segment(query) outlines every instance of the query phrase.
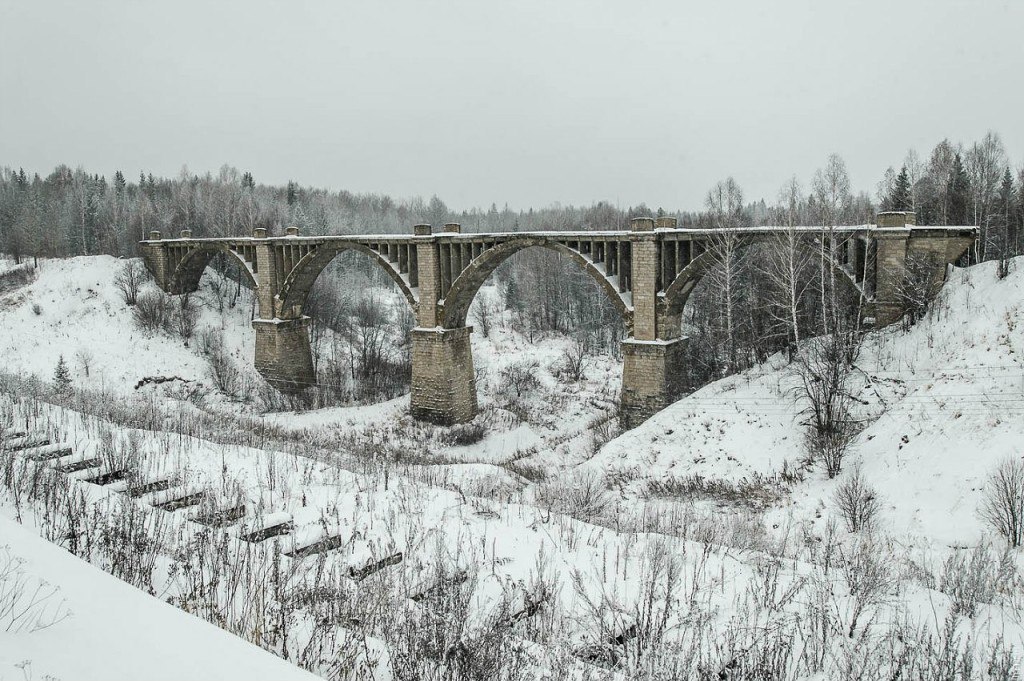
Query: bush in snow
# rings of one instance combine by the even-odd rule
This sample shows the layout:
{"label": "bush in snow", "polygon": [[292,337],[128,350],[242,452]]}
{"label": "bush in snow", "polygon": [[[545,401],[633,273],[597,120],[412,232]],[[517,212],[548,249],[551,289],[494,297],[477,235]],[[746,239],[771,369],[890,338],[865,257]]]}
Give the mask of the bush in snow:
{"label": "bush in snow", "polygon": [[145,330],[153,332],[170,327],[173,314],[169,297],[161,291],[148,291],[139,295],[133,308],[134,319],[139,326]]}
{"label": "bush in snow", "polygon": [[994,602],[999,592],[1005,591],[1012,585],[1014,572],[1013,557],[1008,551],[998,558],[986,543],[982,542],[971,551],[969,558],[961,552],[952,554],[945,563],[939,588],[952,599],[952,613],[972,618],[975,616],[979,605]]}
{"label": "bush in snow", "polygon": [[833,498],[837,508],[850,532],[857,532],[863,530],[870,529],[875,525],[881,505],[877,492],[865,481],[859,469],[840,483],[835,492]]}
{"label": "bush in snow", "polygon": [[1001,463],[989,477],[984,490],[984,495],[980,511],[981,518],[993,529],[1002,536],[1014,547],[1020,546],[1024,537],[1024,462],[1020,459],[1007,459]]}
{"label": "bush in snow", "polygon": [[141,261],[137,259],[132,259],[125,262],[121,270],[118,274],[115,280],[115,285],[121,293],[126,305],[133,306],[136,304],[141,286],[145,278],[145,269]]}
{"label": "bush in snow", "polygon": [[598,518],[611,508],[612,502],[603,478],[595,471],[588,469],[581,469],[567,476],[554,478],[537,486],[536,495],[538,503],[545,509],[577,518],[587,520]]}
{"label": "bush in snow", "polygon": [[811,460],[823,462],[829,478],[834,478],[840,471],[845,454],[856,433],[856,425],[850,412],[854,399],[847,387],[859,351],[861,338],[857,331],[837,331],[832,334],[809,342],[801,348],[796,368],[800,382],[796,393],[807,402],[802,412],[807,418],[806,446]]}

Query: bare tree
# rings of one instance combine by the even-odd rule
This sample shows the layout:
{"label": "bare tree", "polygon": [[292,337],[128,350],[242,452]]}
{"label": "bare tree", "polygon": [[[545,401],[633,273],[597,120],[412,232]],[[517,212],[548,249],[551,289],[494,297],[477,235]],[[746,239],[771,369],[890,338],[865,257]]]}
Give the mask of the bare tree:
{"label": "bare tree", "polygon": [[821,296],[823,330],[828,333],[839,327],[840,306],[838,302],[835,272],[832,262],[835,246],[835,237],[834,228],[843,222],[852,200],[850,192],[850,182],[844,161],[838,154],[831,154],[828,158],[825,166],[817,171],[814,178],[813,188],[822,228],[819,244],[820,292]]}
{"label": "bare tree", "polygon": [[982,519],[1014,547],[1020,546],[1024,540],[1024,462],[1020,459],[1005,459],[989,477],[984,490],[984,494],[979,513]]}
{"label": "bare tree", "polygon": [[805,343],[796,366],[800,382],[797,393],[807,403],[802,412],[807,418],[806,444],[810,458],[824,463],[829,478],[833,478],[841,469],[843,460],[850,443],[856,434],[856,426],[851,413],[854,400],[848,385],[860,347],[860,333],[854,331],[837,331]]}
{"label": "bare tree", "polygon": [[894,295],[902,310],[904,329],[912,326],[927,313],[938,291],[934,277],[934,273],[942,270],[943,264],[937,261],[935,257],[929,254],[910,253],[907,257],[903,275],[896,282]]}
{"label": "bare tree", "polygon": [[139,291],[145,278],[145,268],[140,260],[136,259],[130,259],[125,262],[115,280],[115,284],[121,293],[126,305],[130,306],[134,306],[138,299]]}
{"label": "bare tree", "polygon": [[736,257],[741,244],[737,228],[742,227],[743,193],[733,177],[717,183],[706,195],[705,203],[712,225],[717,231],[710,236],[708,255],[712,262],[712,268],[708,274],[721,292],[725,320],[727,369],[731,371],[735,369],[737,362],[737,351],[735,313],[736,297],[740,267]]}
{"label": "bare tree", "polygon": [[833,497],[836,506],[844,520],[849,531],[854,532],[873,528],[881,508],[881,504],[877,491],[870,486],[865,480],[861,470],[857,467],[837,488]]}
{"label": "bare tree", "polygon": [[771,314],[789,329],[790,340],[797,346],[800,341],[799,316],[799,303],[811,280],[807,275],[810,263],[808,252],[801,244],[802,235],[796,231],[803,198],[799,183],[794,176],[779,192],[780,211],[786,231],[769,241],[766,250],[766,257],[760,261],[763,274],[767,277],[774,294],[770,299]]}
{"label": "bare tree", "polygon": [[76,355],[77,362],[84,372],[86,377],[89,377],[91,367],[94,362],[95,357],[92,351],[88,348],[83,347],[79,349]]}

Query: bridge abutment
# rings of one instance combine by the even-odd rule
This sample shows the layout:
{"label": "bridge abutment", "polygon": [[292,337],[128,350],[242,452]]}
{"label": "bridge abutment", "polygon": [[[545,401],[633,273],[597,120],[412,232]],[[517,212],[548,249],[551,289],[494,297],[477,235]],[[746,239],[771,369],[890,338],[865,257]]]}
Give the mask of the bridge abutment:
{"label": "bridge abutment", "polygon": [[646,341],[630,339],[622,341],[623,367],[620,408],[620,425],[624,430],[635,427],[672,403],[679,395],[682,385],[686,338],[676,338],[671,340]]}
{"label": "bridge abutment", "polygon": [[296,393],[314,385],[316,380],[312,359],[308,327],[308,316],[297,319],[253,319],[252,324],[256,334],[255,345],[255,367],[268,382],[280,391],[287,393]]}
{"label": "bridge abutment", "polygon": [[471,420],[477,414],[477,401],[474,368],[471,349],[472,326],[451,329],[433,328],[416,328],[411,331],[412,343],[411,414],[414,418],[442,425],[461,423]]}

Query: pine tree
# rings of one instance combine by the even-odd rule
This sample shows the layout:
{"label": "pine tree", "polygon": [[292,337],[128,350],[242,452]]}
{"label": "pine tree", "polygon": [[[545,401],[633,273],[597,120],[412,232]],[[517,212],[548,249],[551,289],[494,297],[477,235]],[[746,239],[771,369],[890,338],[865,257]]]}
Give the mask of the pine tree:
{"label": "pine tree", "polygon": [[904,165],[894,181],[889,198],[888,203],[889,209],[895,211],[908,211],[913,210],[911,192],[911,187],[906,166]]}
{"label": "pine tree", "polygon": [[287,185],[287,192],[286,196],[287,206],[293,206],[297,202],[298,198],[298,186],[294,181],[289,181]]}
{"label": "pine tree", "polygon": [[1002,255],[1007,256],[1017,255],[1018,250],[1017,245],[1018,239],[1016,219],[1016,198],[1013,178],[1010,169],[1006,167],[997,197],[997,204],[995,210],[996,226],[1000,233],[999,237],[1002,243]]}
{"label": "pine tree", "polygon": [[951,170],[947,185],[947,191],[949,207],[946,225],[969,225],[968,209],[969,205],[970,183],[960,155],[958,152],[954,157],[953,166]]}
{"label": "pine tree", "polygon": [[54,390],[59,394],[64,395],[70,393],[72,387],[72,383],[69,369],[62,355],[60,355],[59,360],[54,373]]}

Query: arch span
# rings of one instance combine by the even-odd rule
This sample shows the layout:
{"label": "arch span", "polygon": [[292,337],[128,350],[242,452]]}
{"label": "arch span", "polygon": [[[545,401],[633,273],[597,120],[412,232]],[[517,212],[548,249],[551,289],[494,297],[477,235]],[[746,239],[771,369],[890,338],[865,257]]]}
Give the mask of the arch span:
{"label": "arch span", "polygon": [[480,288],[495,270],[512,255],[532,247],[542,247],[567,256],[595,280],[621,315],[627,328],[632,325],[632,311],[611,281],[584,255],[561,243],[543,236],[530,236],[510,239],[486,250],[478,257],[456,278],[444,299],[441,320],[444,328],[451,329],[465,327],[470,306]]}
{"label": "arch span", "polygon": [[236,252],[224,244],[214,246],[195,248],[186,253],[175,269],[172,275],[170,290],[176,294],[190,293],[196,291],[203,273],[217,254],[224,253],[234,259],[250,284],[253,290],[257,290],[259,286],[249,264]]}
{"label": "arch span", "polygon": [[389,276],[397,285],[415,313],[418,306],[418,301],[409,284],[395,268],[378,252],[364,245],[354,242],[331,242],[331,245],[321,245],[300,259],[287,275],[278,294],[279,316],[283,318],[297,318],[302,316],[302,310],[316,280],[325,268],[340,254],[347,251],[354,251],[367,256]]}
{"label": "arch span", "polygon": [[[684,307],[694,289],[704,276],[712,270],[719,261],[719,257],[712,249],[708,249],[695,258],[678,274],[670,285],[666,287],[661,303],[660,313],[670,325],[681,318]],[[845,282],[859,294],[863,294],[863,290],[849,271],[830,257],[829,261],[831,269],[839,275],[837,279]],[[742,238],[736,248],[740,252],[754,245],[769,243],[769,237],[755,238]],[[811,248],[811,244],[801,244],[801,247],[817,256],[819,251]]]}

